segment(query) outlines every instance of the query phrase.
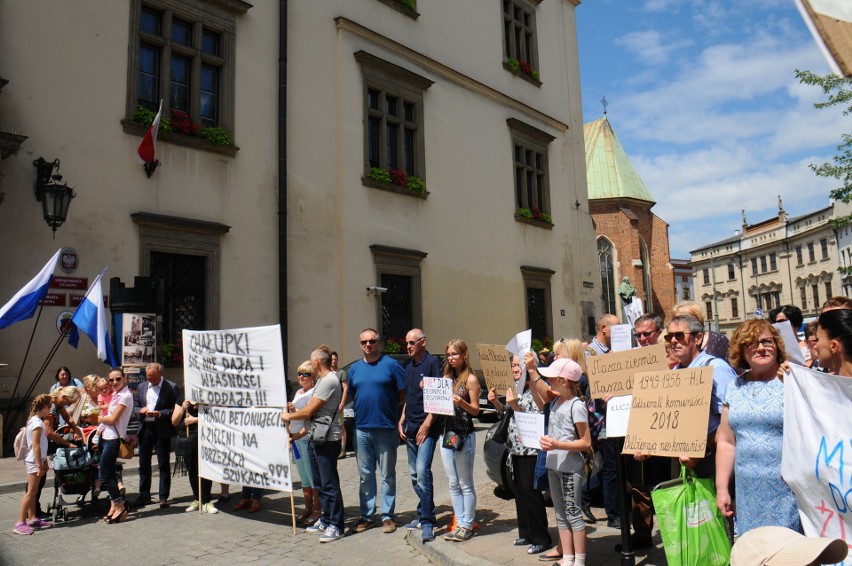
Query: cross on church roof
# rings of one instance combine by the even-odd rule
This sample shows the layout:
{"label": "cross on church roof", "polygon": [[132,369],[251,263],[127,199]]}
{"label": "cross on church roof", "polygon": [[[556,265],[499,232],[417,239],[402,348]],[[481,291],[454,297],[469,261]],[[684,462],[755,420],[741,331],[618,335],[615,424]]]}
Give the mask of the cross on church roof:
{"label": "cross on church roof", "polygon": [[605,96],[600,101],[603,107],[603,114],[606,115],[607,113],[607,107],[609,104]]}

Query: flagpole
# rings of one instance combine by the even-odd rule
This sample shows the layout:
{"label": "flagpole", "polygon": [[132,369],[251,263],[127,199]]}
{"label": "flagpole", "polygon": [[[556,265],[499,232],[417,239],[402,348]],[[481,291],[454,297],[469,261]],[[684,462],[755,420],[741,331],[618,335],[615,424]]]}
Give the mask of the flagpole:
{"label": "flagpole", "polygon": [[43,309],[44,303],[42,302],[39,307],[35,322],[32,331],[21,365],[16,383],[10,399],[14,399],[17,393],[26,362],[29,354],[36,329]]}

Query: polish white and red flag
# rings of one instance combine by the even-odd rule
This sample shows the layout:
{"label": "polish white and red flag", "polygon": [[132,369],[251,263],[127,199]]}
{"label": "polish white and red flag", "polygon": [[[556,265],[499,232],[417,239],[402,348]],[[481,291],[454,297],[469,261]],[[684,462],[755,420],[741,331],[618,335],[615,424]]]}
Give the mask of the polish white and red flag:
{"label": "polish white and red flag", "polygon": [[162,110],[162,101],[161,99],[158,112],[142,139],[137,149],[137,154],[136,158],[139,163],[146,164],[156,162],[156,148],[157,136]]}

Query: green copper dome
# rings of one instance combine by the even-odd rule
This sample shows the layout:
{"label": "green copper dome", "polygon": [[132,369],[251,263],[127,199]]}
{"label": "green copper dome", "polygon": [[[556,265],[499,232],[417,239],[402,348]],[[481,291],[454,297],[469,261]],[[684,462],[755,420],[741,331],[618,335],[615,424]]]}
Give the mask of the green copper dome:
{"label": "green copper dome", "polygon": [[588,196],[589,200],[612,198],[630,198],[655,203],[644,183],[635,170],[612,129],[605,115],[604,117],[584,125],[585,150],[587,174]]}

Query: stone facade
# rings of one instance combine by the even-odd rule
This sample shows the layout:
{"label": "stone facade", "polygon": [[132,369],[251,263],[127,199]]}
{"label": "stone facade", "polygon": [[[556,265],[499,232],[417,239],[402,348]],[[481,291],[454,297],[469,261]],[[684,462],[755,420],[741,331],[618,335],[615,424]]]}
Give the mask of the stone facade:
{"label": "stone facade", "polygon": [[818,315],[822,303],[832,296],[845,293],[839,268],[841,264],[837,231],[832,223],[833,219],[849,215],[850,205],[843,203],[834,203],[829,206],[791,219],[780,205],[778,216],[753,224],[743,222],[742,231],[738,230],[735,236],[692,251],[691,258],[696,296],[694,300],[705,306],[708,324],[718,325],[720,331],[729,335],[740,322],[756,316],[765,316],[771,308],[789,304],[799,307],[806,319]]}

